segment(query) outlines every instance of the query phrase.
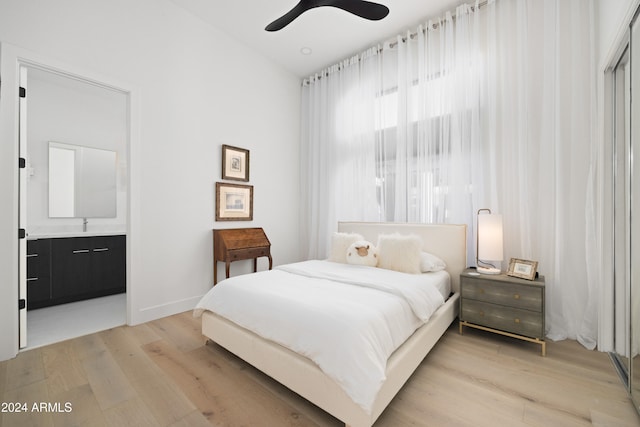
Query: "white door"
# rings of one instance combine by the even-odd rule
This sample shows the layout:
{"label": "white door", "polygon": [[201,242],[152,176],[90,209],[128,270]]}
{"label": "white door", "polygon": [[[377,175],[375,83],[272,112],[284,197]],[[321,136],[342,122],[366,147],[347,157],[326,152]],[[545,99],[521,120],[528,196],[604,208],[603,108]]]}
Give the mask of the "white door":
{"label": "white door", "polygon": [[614,165],[613,209],[614,221],[613,237],[614,249],[614,303],[615,307],[614,328],[614,347],[617,360],[617,366],[622,369],[621,374],[624,380],[629,380],[630,366],[630,281],[627,267],[630,261],[629,252],[630,209],[629,182],[630,175],[628,162],[631,132],[630,123],[631,94],[630,87],[631,70],[630,63],[630,54],[628,45],[613,71],[614,83],[614,149],[613,153]]}
{"label": "white door", "polygon": [[631,110],[630,119],[631,129],[630,145],[626,156],[629,167],[629,214],[630,218],[629,225],[629,243],[628,247],[629,255],[628,268],[630,292],[630,331],[631,335],[630,352],[632,358],[630,375],[631,379],[631,396],[636,407],[640,412],[640,271],[640,219],[638,215],[640,211],[640,163],[639,159],[640,147],[640,91],[640,19],[637,14],[631,25],[631,83]]}
{"label": "white door", "polygon": [[27,346],[27,245],[26,235],[27,201],[26,195],[27,182],[27,170],[26,166],[27,150],[27,102],[26,98],[27,78],[27,68],[20,67],[19,132],[19,160],[20,164],[19,173],[19,347],[23,348]]}

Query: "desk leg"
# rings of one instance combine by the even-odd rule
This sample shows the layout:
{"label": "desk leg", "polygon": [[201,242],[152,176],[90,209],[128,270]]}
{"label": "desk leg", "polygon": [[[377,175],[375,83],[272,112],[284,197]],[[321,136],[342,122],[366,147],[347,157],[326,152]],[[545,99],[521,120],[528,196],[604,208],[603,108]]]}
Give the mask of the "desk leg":
{"label": "desk leg", "polygon": [[253,267],[254,273],[257,272],[257,258],[254,258],[253,261]]}
{"label": "desk leg", "polygon": [[217,267],[218,261],[216,260],[214,260],[213,272],[214,278],[214,287],[217,283]]}
{"label": "desk leg", "polygon": [[230,261],[226,261],[226,266],[225,270],[226,274],[226,278],[229,278],[230,276]]}
{"label": "desk leg", "polygon": [[269,270],[273,269],[272,268],[272,265],[273,263],[271,255],[268,256],[269,262]]}

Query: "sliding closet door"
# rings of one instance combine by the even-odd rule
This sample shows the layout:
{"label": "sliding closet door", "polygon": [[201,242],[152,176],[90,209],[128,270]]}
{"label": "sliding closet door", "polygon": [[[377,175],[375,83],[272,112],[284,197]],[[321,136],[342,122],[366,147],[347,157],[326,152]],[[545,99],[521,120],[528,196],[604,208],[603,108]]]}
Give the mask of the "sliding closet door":
{"label": "sliding closet door", "polygon": [[630,330],[631,342],[630,346],[631,364],[631,378],[630,391],[636,408],[640,408],[640,357],[639,353],[640,347],[640,21],[637,15],[631,26],[631,39],[630,43],[631,53],[630,63],[631,67],[631,113],[630,117],[631,131],[630,145],[628,154],[629,176],[629,202],[630,206],[629,219],[629,262],[628,267],[630,283]]}
{"label": "sliding closet door", "polygon": [[613,71],[614,94],[613,101],[614,110],[613,139],[614,143],[613,152],[613,186],[614,252],[613,256],[614,270],[614,301],[615,307],[614,316],[614,361],[627,387],[629,383],[630,367],[630,312],[629,245],[629,223],[630,219],[629,188],[629,169],[628,165],[630,141],[630,78],[629,49],[628,44]]}

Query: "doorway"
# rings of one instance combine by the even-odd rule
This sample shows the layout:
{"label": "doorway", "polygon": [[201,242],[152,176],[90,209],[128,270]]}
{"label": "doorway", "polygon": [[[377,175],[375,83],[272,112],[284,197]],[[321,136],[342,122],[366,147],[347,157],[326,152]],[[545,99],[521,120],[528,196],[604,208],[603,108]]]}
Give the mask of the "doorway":
{"label": "doorway", "polygon": [[[26,152],[24,174],[21,184],[21,215],[26,219],[21,227],[26,229],[26,246],[38,240],[58,243],[64,239],[89,238],[96,236],[126,236],[127,232],[129,178],[128,173],[129,93],[74,75],[30,64],[22,66],[25,75],[21,77],[21,86],[25,85],[26,97],[25,131],[26,139]],[[90,150],[115,153],[113,168],[115,187],[113,214],[87,213],[63,215],[52,214],[50,203],[54,197],[51,193],[50,177],[51,163],[50,148],[52,143]],[[127,293],[119,293],[71,302],[56,297],[49,281],[49,295],[54,302],[50,304],[37,292],[29,289],[26,300],[26,325],[21,325],[21,336],[26,330],[26,350],[121,325],[127,324]],[[35,285],[33,274],[26,272],[28,289]],[[45,300],[37,303],[30,301],[29,294]],[[55,271],[55,265],[50,265],[49,276]],[[94,179],[84,177],[84,182]],[[78,166],[66,169],[78,170]]]}

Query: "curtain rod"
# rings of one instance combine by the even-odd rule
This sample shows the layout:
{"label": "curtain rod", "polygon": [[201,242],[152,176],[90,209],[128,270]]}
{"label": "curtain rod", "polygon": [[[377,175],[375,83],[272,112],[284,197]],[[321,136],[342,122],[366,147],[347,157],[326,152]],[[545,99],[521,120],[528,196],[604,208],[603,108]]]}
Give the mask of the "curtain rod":
{"label": "curtain rod", "polygon": [[[485,0],[476,3],[478,4],[470,5],[470,9],[474,12],[478,9],[487,5],[489,0]],[[442,20],[442,16],[437,18],[437,22],[434,22],[431,26],[432,29],[436,29],[440,26],[440,22],[438,22]],[[416,32],[409,34],[408,38],[411,39],[415,38],[418,34],[417,30]],[[391,48],[395,47],[398,43],[398,41],[395,41],[388,43]],[[445,12],[445,17],[447,13],[451,13],[452,17],[452,21],[456,21],[456,15],[450,12]],[[406,42],[407,38],[403,37],[401,42]],[[384,49],[380,47],[379,52]],[[426,32],[425,28],[422,33]],[[429,21],[434,19],[430,19]]]}
{"label": "curtain rod", "polygon": [[[313,76],[303,79],[302,86],[309,85],[311,77],[314,80],[318,80],[324,77],[328,77],[330,72],[326,71],[325,72],[317,73]],[[477,7],[478,10],[488,4],[490,0],[485,0],[481,1],[476,1],[475,4],[470,6],[471,10],[475,12]],[[396,47],[399,41],[394,41],[392,42],[387,42],[391,48]],[[408,36],[409,40],[415,38],[419,33],[416,31]],[[435,29],[439,27],[440,23],[436,22],[431,25],[431,28]],[[381,46],[377,52],[380,53],[385,49]],[[403,37],[401,42],[406,42],[408,38]],[[452,19],[454,22],[456,18],[454,14],[452,14]],[[441,22],[442,19],[442,15],[436,19]],[[338,65],[338,70],[342,69],[339,63],[333,65]],[[329,66],[324,68],[326,69],[330,68],[334,66]],[[445,13],[445,15],[452,12],[450,11]],[[428,20],[426,22],[433,20],[433,18]],[[360,58],[357,59],[360,61]],[[455,6],[457,7],[461,5]]]}

